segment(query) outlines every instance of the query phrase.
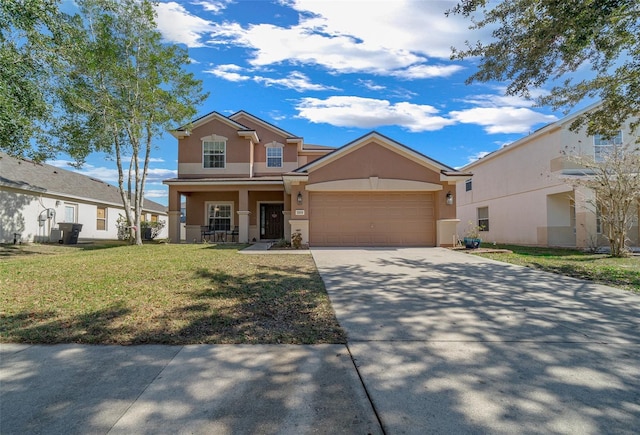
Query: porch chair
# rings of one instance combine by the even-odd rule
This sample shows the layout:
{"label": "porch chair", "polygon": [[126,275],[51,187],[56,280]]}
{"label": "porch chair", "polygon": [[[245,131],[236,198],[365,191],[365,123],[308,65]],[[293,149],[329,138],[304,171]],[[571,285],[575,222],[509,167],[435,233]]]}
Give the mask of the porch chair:
{"label": "porch chair", "polygon": [[207,241],[211,241],[211,236],[215,234],[213,230],[208,226],[204,225],[200,227],[201,229],[201,241],[203,242],[205,241],[205,237],[208,237]]}
{"label": "porch chair", "polygon": [[239,226],[234,226],[233,230],[227,232],[227,235],[231,235],[231,242],[237,242],[237,240],[239,233]]}

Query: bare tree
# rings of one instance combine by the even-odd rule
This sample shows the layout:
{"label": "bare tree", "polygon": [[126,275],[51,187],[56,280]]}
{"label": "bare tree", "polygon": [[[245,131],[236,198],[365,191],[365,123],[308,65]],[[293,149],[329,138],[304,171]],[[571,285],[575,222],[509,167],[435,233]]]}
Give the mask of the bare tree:
{"label": "bare tree", "polygon": [[594,199],[588,200],[600,216],[603,234],[608,240],[613,257],[622,257],[628,254],[629,231],[637,217],[640,204],[640,145],[637,138],[629,134],[629,139],[621,144],[613,144],[605,151],[599,154],[599,158],[589,155],[570,153],[568,158],[582,169],[577,177],[571,177],[568,181],[576,187],[585,187],[590,189],[595,193]]}

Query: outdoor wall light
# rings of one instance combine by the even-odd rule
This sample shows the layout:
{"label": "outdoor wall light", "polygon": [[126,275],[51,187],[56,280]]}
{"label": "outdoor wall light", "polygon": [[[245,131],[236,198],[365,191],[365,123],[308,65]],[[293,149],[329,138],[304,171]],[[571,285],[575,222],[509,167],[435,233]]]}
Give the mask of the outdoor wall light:
{"label": "outdoor wall light", "polygon": [[453,199],[454,201],[453,194],[449,191],[446,195],[446,204],[449,205],[453,205]]}
{"label": "outdoor wall light", "polygon": [[298,192],[297,197],[297,203],[298,205],[302,205],[303,201],[303,196],[301,192]]}

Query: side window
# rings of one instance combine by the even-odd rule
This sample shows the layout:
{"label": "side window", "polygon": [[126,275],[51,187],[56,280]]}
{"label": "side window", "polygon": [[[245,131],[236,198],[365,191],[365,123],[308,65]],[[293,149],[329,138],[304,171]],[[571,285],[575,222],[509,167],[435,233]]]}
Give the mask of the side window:
{"label": "side window", "polygon": [[106,231],[107,229],[107,208],[98,206],[97,208],[97,212],[96,229],[100,231]]}
{"label": "side window", "polygon": [[472,179],[467,179],[465,183],[465,191],[471,191],[472,189]]}
{"label": "side window", "polygon": [[480,231],[489,231],[490,226],[489,225],[489,214],[488,207],[482,207],[477,209],[478,221],[478,226],[480,229]]}
{"label": "side window", "polygon": [[213,135],[208,137],[203,138],[203,144],[202,148],[203,152],[203,168],[217,168],[224,169],[226,166],[226,143],[227,139],[221,136]]}
{"label": "side window", "polygon": [[64,222],[69,223],[77,223],[77,204],[73,204],[65,203],[64,210]]}

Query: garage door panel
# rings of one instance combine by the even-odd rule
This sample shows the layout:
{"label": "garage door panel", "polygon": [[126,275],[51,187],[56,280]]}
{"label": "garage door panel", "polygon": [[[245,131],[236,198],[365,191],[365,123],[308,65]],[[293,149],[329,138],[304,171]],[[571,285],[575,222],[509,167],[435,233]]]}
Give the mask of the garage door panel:
{"label": "garage door panel", "polygon": [[310,202],[311,219],[310,226],[310,242],[312,246],[435,246],[435,215],[433,193],[342,193],[312,192]]}

